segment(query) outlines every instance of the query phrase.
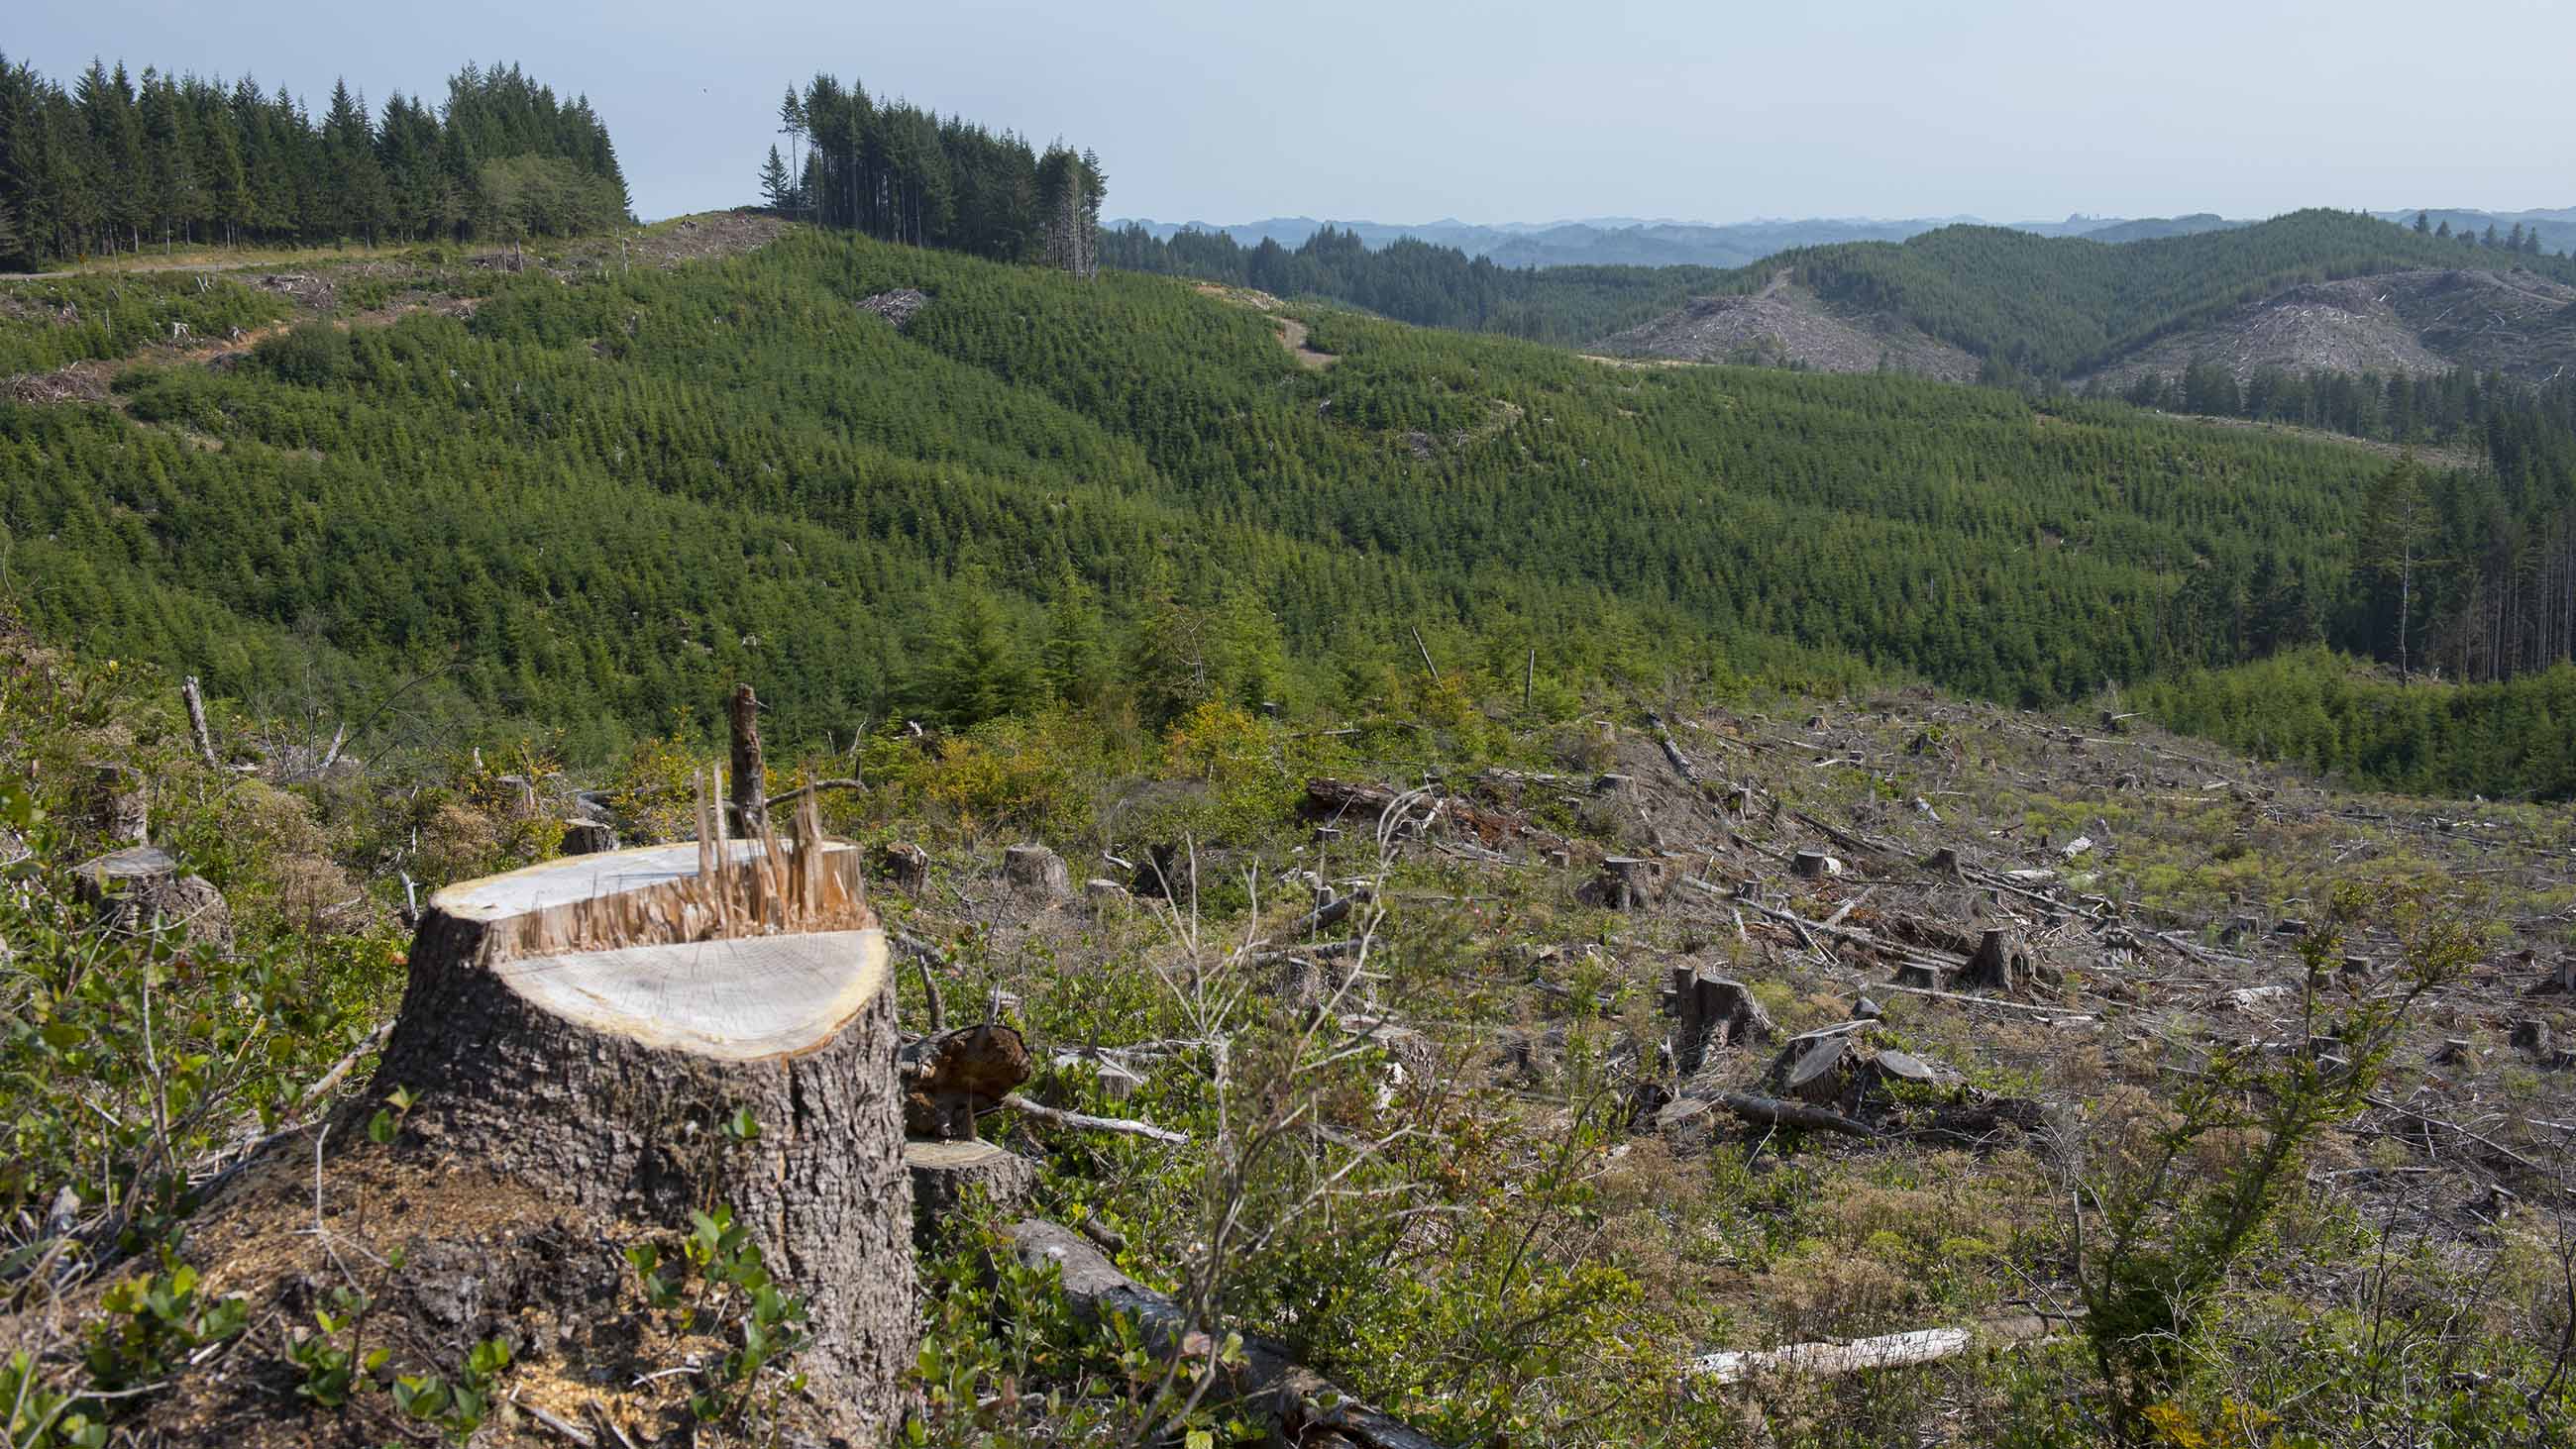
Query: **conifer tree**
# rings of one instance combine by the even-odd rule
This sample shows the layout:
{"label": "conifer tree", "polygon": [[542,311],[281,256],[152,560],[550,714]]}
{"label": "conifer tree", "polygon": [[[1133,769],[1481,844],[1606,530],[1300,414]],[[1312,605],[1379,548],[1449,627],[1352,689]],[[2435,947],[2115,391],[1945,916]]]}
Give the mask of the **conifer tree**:
{"label": "conifer tree", "polygon": [[776,145],[771,144],[761,173],[760,188],[765,202],[771,209],[784,215],[792,211],[793,188],[787,167]]}

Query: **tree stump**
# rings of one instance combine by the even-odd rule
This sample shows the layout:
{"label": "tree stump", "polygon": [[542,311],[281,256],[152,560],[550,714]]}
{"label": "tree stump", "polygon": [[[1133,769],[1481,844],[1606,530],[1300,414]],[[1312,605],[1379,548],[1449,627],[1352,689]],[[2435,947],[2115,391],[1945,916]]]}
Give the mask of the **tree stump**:
{"label": "tree stump", "polygon": [[125,935],[164,930],[178,931],[216,951],[229,951],[234,938],[230,907],[216,887],[199,875],[179,875],[176,859],[154,846],[133,846],[84,861],[75,871],[75,896],[96,911],[102,924]]}
{"label": "tree stump", "polygon": [[918,894],[928,886],[930,859],[926,850],[916,844],[905,842],[891,842],[879,847],[876,863],[876,874],[909,894]]}
{"label": "tree stump", "polygon": [[1792,874],[1802,879],[1821,879],[1843,875],[1844,867],[1840,861],[1820,851],[1800,850],[1792,857]]}
{"label": "tree stump", "polygon": [[976,1113],[991,1110],[1032,1075],[1033,1063],[1021,1033],[1008,1026],[989,1024],[936,1032],[903,1043],[896,1064],[903,1085],[905,1129],[910,1136],[940,1140],[974,1140],[977,1136]]}
{"label": "tree stump", "polygon": [[908,1203],[885,938],[864,899],[855,847],[822,839],[810,803],[797,817],[796,842],[713,840],[568,858],[449,888],[433,896],[410,953],[410,982],[370,1098],[406,1086],[419,1098],[405,1128],[542,1197],[631,1222],[673,1227],[709,1203],[726,1204],[752,1231],[780,1282],[807,1298],[815,1342],[803,1358],[816,1408],[836,1432],[873,1443],[898,1421],[916,1337]]}
{"label": "tree stump", "polygon": [[1602,905],[1610,909],[1632,910],[1654,902],[1663,894],[1664,868],[1662,862],[1650,858],[1613,856],[1604,859],[1596,885]]}
{"label": "tree stump", "polygon": [[2535,1019],[2527,1019],[2514,1022],[2511,1027],[2510,1043],[2514,1050],[2534,1059],[2547,1059],[2553,1056],[2553,1033],[2548,1023]]}
{"label": "tree stump", "polygon": [[2021,942],[2009,930],[1990,928],[1983,932],[1978,948],[1957,978],[1962,985],[2008,994],[2017,991],[2031,972],[2031,958]]}
{"label": "tree stump", "polygon": [[1674,966],[1672,976],[1678,1022],[1673,1051],[1677,1071],[1686,1076],[1702,1067],[1710,1047],[1766,1042],[1776,1034],[1776,1026],[1742,982],[1722,976],[1704,976],[1693,965]]}
{"label": "tree stump", "polygon": [[1001,1209],[1009,1211],[1025,1203],[1037,1185],[1039,1164],[990,1142],[979,1140],[946,1141],[910,1140],[903,1145],[903,1159],[910,1179],[915,1245],[925,1249],[946,1236],[942,1224],[960,1211],[971,1193],[979,1190]]}
{"label": "tree stump", "polygon": [[565,829],[559,848],[559,853],[566,856],[595,854],[613,851],[619,847],[614,827],[599,822],[577,821],[565,821]]}
{"label": "tree stump", "polygon": [[1821,1039],[1811,1046],[1790,1066],[1784,1081],[1784,1090],[1789,1096],[1812,1103],[1834,1102],[1842,1094],[1850,1048],[1849,1037],[1834,1036]]}
{"label": "tree stump", "polygon": [[1043,845],[1026,843],[1007,847],[1004,854],[1004,875],[1015,887],[1040,893],[1050,898],[1061,898],[1071,894],[1072,884],[1068,866],[1057,854]]}
{"label": "tree stump", "polygon": [[130,766],[111,763],[97,765],[91,788],[89,813],[93,824],[105,839],[123,845],[141,845],[147,841],[149,828],[148,783]]}

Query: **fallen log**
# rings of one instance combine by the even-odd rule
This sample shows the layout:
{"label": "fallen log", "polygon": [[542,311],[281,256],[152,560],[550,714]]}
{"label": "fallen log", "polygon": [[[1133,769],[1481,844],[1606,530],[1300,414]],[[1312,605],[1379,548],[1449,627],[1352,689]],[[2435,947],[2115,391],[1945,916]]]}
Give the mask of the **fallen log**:
{"label": "fallen log", "polygon": [[1768,1125],[1830,1131],[1872,1140],[1880,1135],[1877,1128],[1830,1110],[1742,1092],[1721,1094],[1718,1103],[1740,1117]]}
{"label": "fallen log", "polygon": [[1247,1339],[1239,1368],[1217,1364],[1214,1339],[1205,1325],[1194,1325],[1179,1304],[1125,1276],[1088,1240],[1051,1222],[1023,1219],[1008,1230],[1012,1254],[1026,1266],[1056,1266],[1066,1298],[1080,1316],[1091,1322],[1122,1314],[1142,1330],[1147,1348],[1157,1356],[1191,1360],[1218,1379],[1217,1390],[1274,1422],[1284,1443],[1345,1443],[1357,1449],[1443,1449],[1435,1441],[1349,1395],[1265,1340]]}
{"label": "fallen log", "polygon": [[1979,1344],[2028,1342],[2048,1339],[2073,1320],[2073,1315],[2037,1313],[1988,1320],[1969,1327],[1927,1329],[1840,1342],[1813,1342],[1760,1351],[1717,1351],[1694,1358],[1685,1368],[1685,1375],[1727,1385],[1772,1374],[1824,1377],[1937,1362],[1960,1356]]}

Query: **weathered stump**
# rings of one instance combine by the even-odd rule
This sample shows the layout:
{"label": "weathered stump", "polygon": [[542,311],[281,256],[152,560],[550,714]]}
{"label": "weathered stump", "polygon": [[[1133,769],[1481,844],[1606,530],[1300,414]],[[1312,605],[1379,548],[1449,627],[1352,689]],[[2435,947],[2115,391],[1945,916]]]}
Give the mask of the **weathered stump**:
{"label": "weathered stump", "polygon": [[1842,1095],[1846,1080],[1850,1045],[1848,1036],[1833,1036],[1818,1040],[1791,1064],[1784,1079],[1784,1089],[1788,1096],[1812,1103],[1832,1102]]}
{"label": "weathered stump", "polygon": [[703,841],[563,859],[444,890],[432,899],[410,953],[410,982],[371,1099],[403,1086],[418,1096],[407,1130],[537,1195],[626,1221],[676,1225],[709,1203],[726,1204],[751,1229],[779,1280],[807,1298],[815,1341],[802,1360],[817,1411],[836,1432],[872,1443],[897,1422],[916,1342],[909,1203],[894,1058],[897,1036],[884,937],[862,896],[855,848],[820,838],[809,813],[799,818],[801,844]]}
{"label": "weathered stump", "polygon": [[1703,976],[1694,965],[1674,966],[1671,979],[1678,1023],[1672,1052],[1677,1071],[1686,1077],[1704,1064],[1710,1048],[1769,1041],[1777,1029],[1758,1001],[1741,982],[1722,976]]}
{"label": "weathered stump", "polygon": [[1998,928],[1984,930],[1978,947],[1958,976],[1961,985],[2008,994],[2018,990],[2031,972],[2031,959],[2025,947],[2010,931]]}
{"label": "weathered stump", "polygon": [[906,842],[889,842],[878,849],[875,869],[877,875],[909,894],[918,894],[928,886],[931,859],[924,847]]}
{"label": "weathered stump", "polygon": [[1802,879],[1821,879],[1843,875],[1844,867],[1840,861],[1820,851],[1800,850],[1792,857],[1792,873]]}
{"label": "weathered stump", "polygon": [[90,790],[89,813],[92,823],[105,839],[123,845],[141,845],[147,841],[149,828],[149,783],[130,766],[111,763],[97,765]]}
{"label": "weathered stump", "polygon": [[1005,849],[1003,867],[1005,877],[1013,886],[1052,898],[1062,898],[1071,894],[1072,884],[1069,869],[1061,857],[1043,845],[1026,843],[1009,846]]}
{"label": "weathered stump", "polygon": [[154,846],[133,846],[88,860],[75,869],[75,896],[97,912],[100,922],[111,930],[130,935],[156,931],[177,931],[217,951],[229,951],[233,941],[233,922],[229,906],[216,887],[199,875],[179,875],[177,860]]}
{"label": "weathered stump", "polygon": [[1611,909],[1631,910],[1653,903],[1664,895],[1665,870],[1662,861],[1641,857],[1611,856],[1603,860],[1596,886],[1601,905]]}
{"label": "weathered stump", "polygon": [[996,1108],[1004,1097],[1032,1076],[1033,1062],[1022,1035],[1014,1028],[993,1023],[937,1032],[902,1043],[896,1063],[903,1086],[905,1128],[910,1136],[940,1140],[971,1140],[977,1138],[976,1114]]}
{"label": "weathered stump", "polygon": [[596,854],[617,850],[618,842],[614,827],[601,823],[575,820],[565,822],[565,829],[559,847],[559,853],[566,856]]}

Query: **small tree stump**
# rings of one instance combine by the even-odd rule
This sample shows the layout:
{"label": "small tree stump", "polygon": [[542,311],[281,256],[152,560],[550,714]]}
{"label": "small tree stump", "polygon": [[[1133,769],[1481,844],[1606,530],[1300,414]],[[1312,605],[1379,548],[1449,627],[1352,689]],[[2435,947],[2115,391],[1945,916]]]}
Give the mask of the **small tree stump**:
{"label": "small tree stump", "polygon": [[1113,880],[1102,878],[1092,878],[1085,881],[1083,891],[1085,898],[1096,908],[1104,908],[1133,902],[1133,897],[1128,888]]}
{"label": "small tree stump", "polygon": [[134,846],[94,858],[75,868],[75,897],[93,908],[107,929],[129,935],[155,931],[177,931],[215,951],[229,951],[233,943],[233,919],[228,904],[218,890],[202,876],[179,874],[176,859],[154,846]]}
{"label": "small tree stump", "polygon": [[595,854],[616,850],[618,846],[615,830],[610,825],[584,821],[567,821],[558,853],[568,856]]}
{"label": "small tree stump", "polygon": [[903,1160],[910,1179],[915,1247],[927,1249],[946,1236],[943,1225],[964,1207],[970,1194],[978,1190],[1004,1211],[1016,1209],[1032,1195],[1040,1173],[1039,1164],[990,1142],[978,1140],[950,1141],[910,1140],[903,1145]]}
{"label": "small tree stump", "polygon": [[2510,1044],[2515,1050],[2535,1059],[2547,1059],[2553,1056],[2553,1034],[2548,1023],[2533,1018],[2514,1022],[2511,1029]]}
{"label": "small tree stump", "polygon": [[1830,1102],[1840,1097],[1843,1091],[1846,1061],[1851,1052],[1848,1036],[1833,1036],[1820,1039],[1797,1058],[1790,1067],[1783,1087],[1788,1095],[1812,1103]]}
{"label": "small tree stump", "polygon": [[106,840],[122,845],[142,845],[149,839],[149,785],[131,766],[111,763],[97,766],[92,784],[89,813],[92,823]]}
{"label": "small tree stump", "polygon": [[1596,887],[1603,906],[1618,910],[1636,909],[1660,899],[1663,893],[1664,869],[1662,862],[1650,858],[1611,856],[1603,860]]}
{"label": "small tree stump", "polygon": [[1938,1086],[1942,1080],[1940,1073],[1933,1067],[1908,1053],[1892,1049],[1884,1049],[1876,1053],[1869,1063],[1870,1071],[1884,1083],[1903,1083],[1919,1086]]}
{"label": "small tree stump", "polygon": [[1006,847],[1003,868],[1005,877],[1014,887],[1039,893],[1052,899],[1071,895],[1072,883],[1067,865],[1057,854],[1043,845],[1026,843]]}
{"label": "small tree stump", "polygon": [[1150,844],[1132,871],[1130,885],[1132,893],[1139,898],[1168,900],[1186,906],[1193,897],[1194,887],[1189,860],[1175,843]]}
{"label": "small tree stump", "polygon": [[1792,858],[1793,875],[1803,879],[1819,879],[1839,876],[1845,872],[1842,862],[1818,850],[1800,850]]}
{"label": "small tree stump", "polygon": [[[808,802],[793,848],[771,841],[701,842],[567,858],[443,890],[433,897],[410,951],[408,986],[370,1100],[404,1086],[419,1096],[406,1130],[540,1196],[631,1223],[683,1225],[690,1210],[720,1202],[751,1229],[779,1280],[808,1299],[815,1341],[802,1360],[817,1409],[837,1433],[875,1443],[899,1418],[916,1338],[910,1231],[885,938],[863,897],[854,847],[820,839]],[[730,1127],[747,1120],[759,1129],[745,1140]]]}
{"label": "small tree stump", "polygon": [[928,886],[930,858],[924,847],[908,842],[889,842],[878,849],[875,865],[877,875],[909,894],[918,894]]}

